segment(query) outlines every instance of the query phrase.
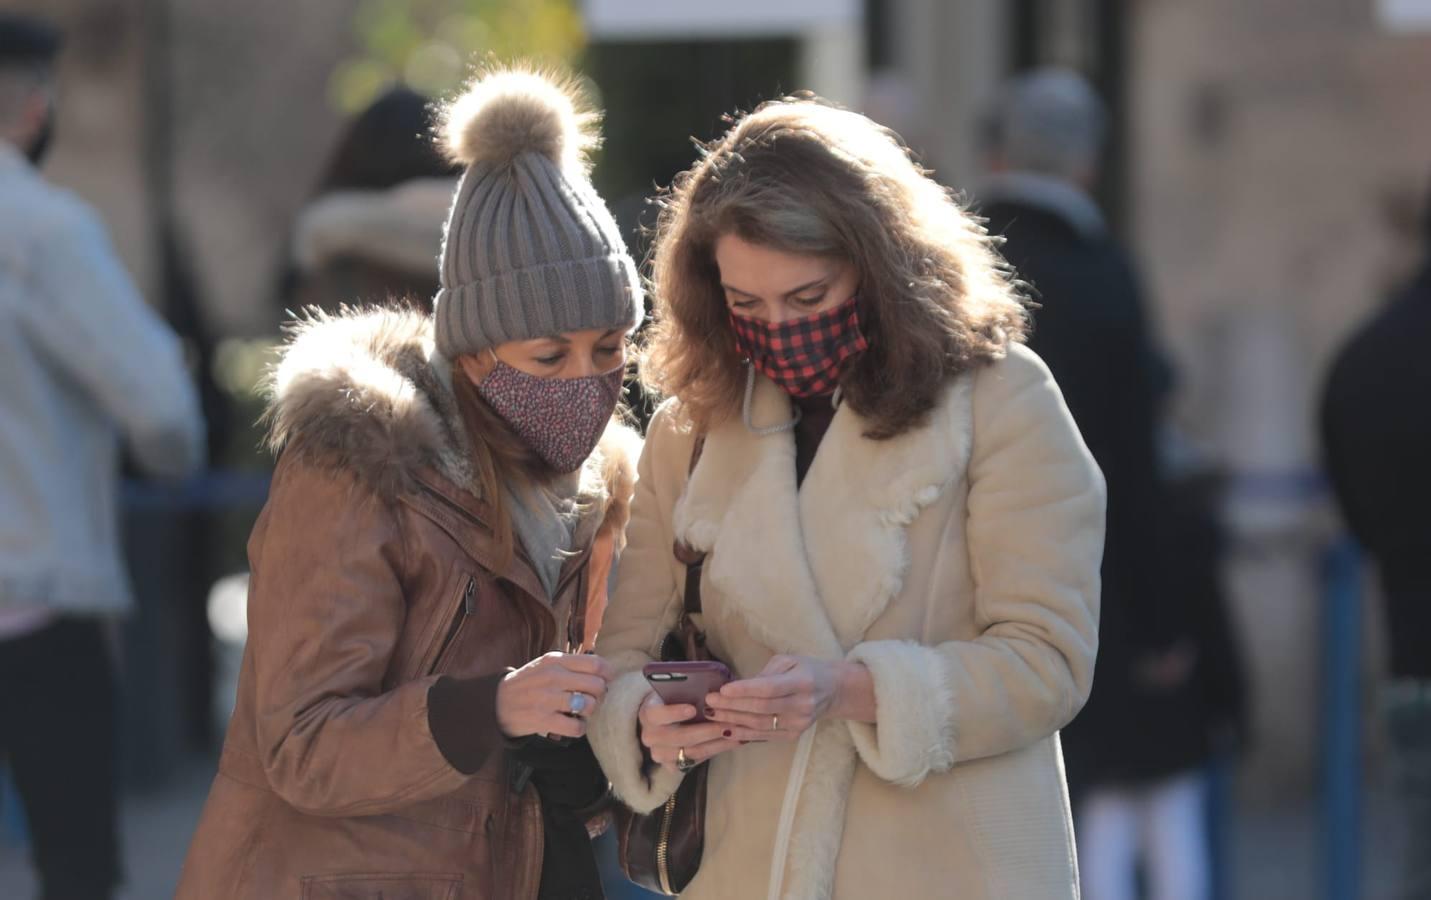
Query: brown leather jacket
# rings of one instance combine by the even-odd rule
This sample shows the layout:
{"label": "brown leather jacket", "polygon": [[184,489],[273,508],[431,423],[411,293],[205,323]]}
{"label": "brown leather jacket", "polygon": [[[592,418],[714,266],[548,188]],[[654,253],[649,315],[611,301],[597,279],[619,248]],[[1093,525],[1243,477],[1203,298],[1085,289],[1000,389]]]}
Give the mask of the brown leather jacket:
{"label": "brown leather jacket", "polygon": [[275,445],[284,446],[268,502],[250,538],[249,634],[236,703],[218,771],[182,873],[178,898],[457,900],[536,897],[542,858],[542,810],[530,784],[516,792],[507,753],[492,751],[474,774],[463,774],[443,755],[429,726],[429,691],[439,678],[501,673],[547,652],[587,644],[604,598],[604,572],[621,539],[633,480],[630,433],[613,426],[583,473],[583,493],[594,502],[577,531],[577,553],[566,563],[551,604],[526,558],[498,567],[484,507],[463,485],[470,481],[450,394],[433,366],[429,320],[411,313],[367,312],[311,322],[298,331],[277,371],[271,416]]}

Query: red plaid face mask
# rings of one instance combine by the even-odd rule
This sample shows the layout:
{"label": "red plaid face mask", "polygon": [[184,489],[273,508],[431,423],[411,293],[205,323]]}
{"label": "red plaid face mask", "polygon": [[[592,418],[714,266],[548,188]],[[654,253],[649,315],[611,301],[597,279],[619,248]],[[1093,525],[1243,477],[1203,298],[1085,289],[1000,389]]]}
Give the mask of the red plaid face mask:
{"label": "red plaid face mask", "polygon": [[805,398],[833,393],[849,360],[869,348],[860,328],[855,297],[842,304],[810,317],[778,323],[770,323],[730,314],[739,352],[749,360],[755,369],[773,381],[792,397]]}

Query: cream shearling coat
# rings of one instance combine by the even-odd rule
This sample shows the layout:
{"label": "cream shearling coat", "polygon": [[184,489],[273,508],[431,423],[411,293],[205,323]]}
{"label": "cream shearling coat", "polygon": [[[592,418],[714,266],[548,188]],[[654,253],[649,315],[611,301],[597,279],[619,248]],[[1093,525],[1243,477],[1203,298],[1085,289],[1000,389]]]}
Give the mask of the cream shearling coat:
{"label": "cream shearling coat", "polygon": [[[684,572],[671,553],[677,539],[708,553],[701,589],[711,648],[740,677],[753,676],[777,653],[861,661],[873,675],[878,704],[876,725],[824,720],[795,743],[750,744],[712,761],[704,863],[684,896],[696,900],[947,897],[969,900],[1053,900],[1078,896],[1075,848],[1057,733],[1079,710],[1090,690],[1096,644],[1105,493],[1102,480],[1045,365],[1023,345],[1012,345],[1004,359],[954,380],[927,425],[887,442],[865,439],[860,417],[847,407],[839,409],[798,492],[791,432],[758,437],[737,418],[712,429],[698,467],[686,478],[694,438],[673,402],[657,411],[645,446],[621,572],[597,649],[621,672],[591,724],[590,740],[619,797],[639,811],[662,805],[681,777],[665,768],[643,778],[635,714],[648,689],[639,673],[677,617]],[[752,410],[757,426],[789,420],[790,402],[773,383],[760,378]]]}

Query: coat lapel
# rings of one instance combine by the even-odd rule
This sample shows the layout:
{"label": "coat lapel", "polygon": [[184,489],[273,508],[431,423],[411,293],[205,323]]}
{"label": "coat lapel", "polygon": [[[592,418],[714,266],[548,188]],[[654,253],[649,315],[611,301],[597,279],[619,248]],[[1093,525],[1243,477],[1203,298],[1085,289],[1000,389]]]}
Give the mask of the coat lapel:
{"label": "coat lapel", "polygon": [[[751,432],[737,416],[709,432],[705,449],[673,514],[676,537],[709,554],[708,575],[727,607],[737,614],[761,641],[777,652],[838,659],[859,640],[900,589],[907,561],[904,530],[910,522],[963,476],[970,450],[969,383],[962,378],[952,386],[926,426],[888,442],[864,438],[865,423],[847,406],[837,411],[801,490],[796,491],[794,435],[788,431],[762,437]],[[790,419],[790,402],[774,383],[759,377],[752,405],[753,422],[761,426]]]}
{"label": "coat lapel", "polygon": [[[740,617],[758,639],[777,652],[828,658],[839,653],[839,644],[825,614],[806,557],[797,511],[793,433],[786,431],[762,437],[750,432],[738,416],[709,431],[703,453],[674,512],[675,535],[693,548],[709,553],[706,571],[712,585],[719,590],[724,605]],[[791,415],[789,401],[773,383],[760,378],[752,405],[753,420],[759,425],[787,421]]]}
{"label": "coat lapel", "polygon": [[926,425],[889,441],[874,441],[863,436],[867,423],[846,405],[836,413],[798,496],[806,556],[826,613],[843,649],[850,650],[900,591],[908,562],[905,529],[919,514],[965,476],[971,448],[970,380],[962,378],[952,384]]}

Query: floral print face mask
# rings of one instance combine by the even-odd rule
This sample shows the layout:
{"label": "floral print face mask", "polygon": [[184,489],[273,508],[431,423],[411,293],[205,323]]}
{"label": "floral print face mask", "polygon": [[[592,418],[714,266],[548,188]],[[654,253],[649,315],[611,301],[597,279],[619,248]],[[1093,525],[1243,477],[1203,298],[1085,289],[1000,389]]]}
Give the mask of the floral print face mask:
{"label": "floral print face mask", "polygon": [[477,387],[479,393],[497,414],[508,423],[524,442],[558,473],[571,473],[580,468],[597,445],[619,401],[625,370],[624,365],[604,374],[567,379],[545,378],[528,374],[498,361],[495,368]]}

